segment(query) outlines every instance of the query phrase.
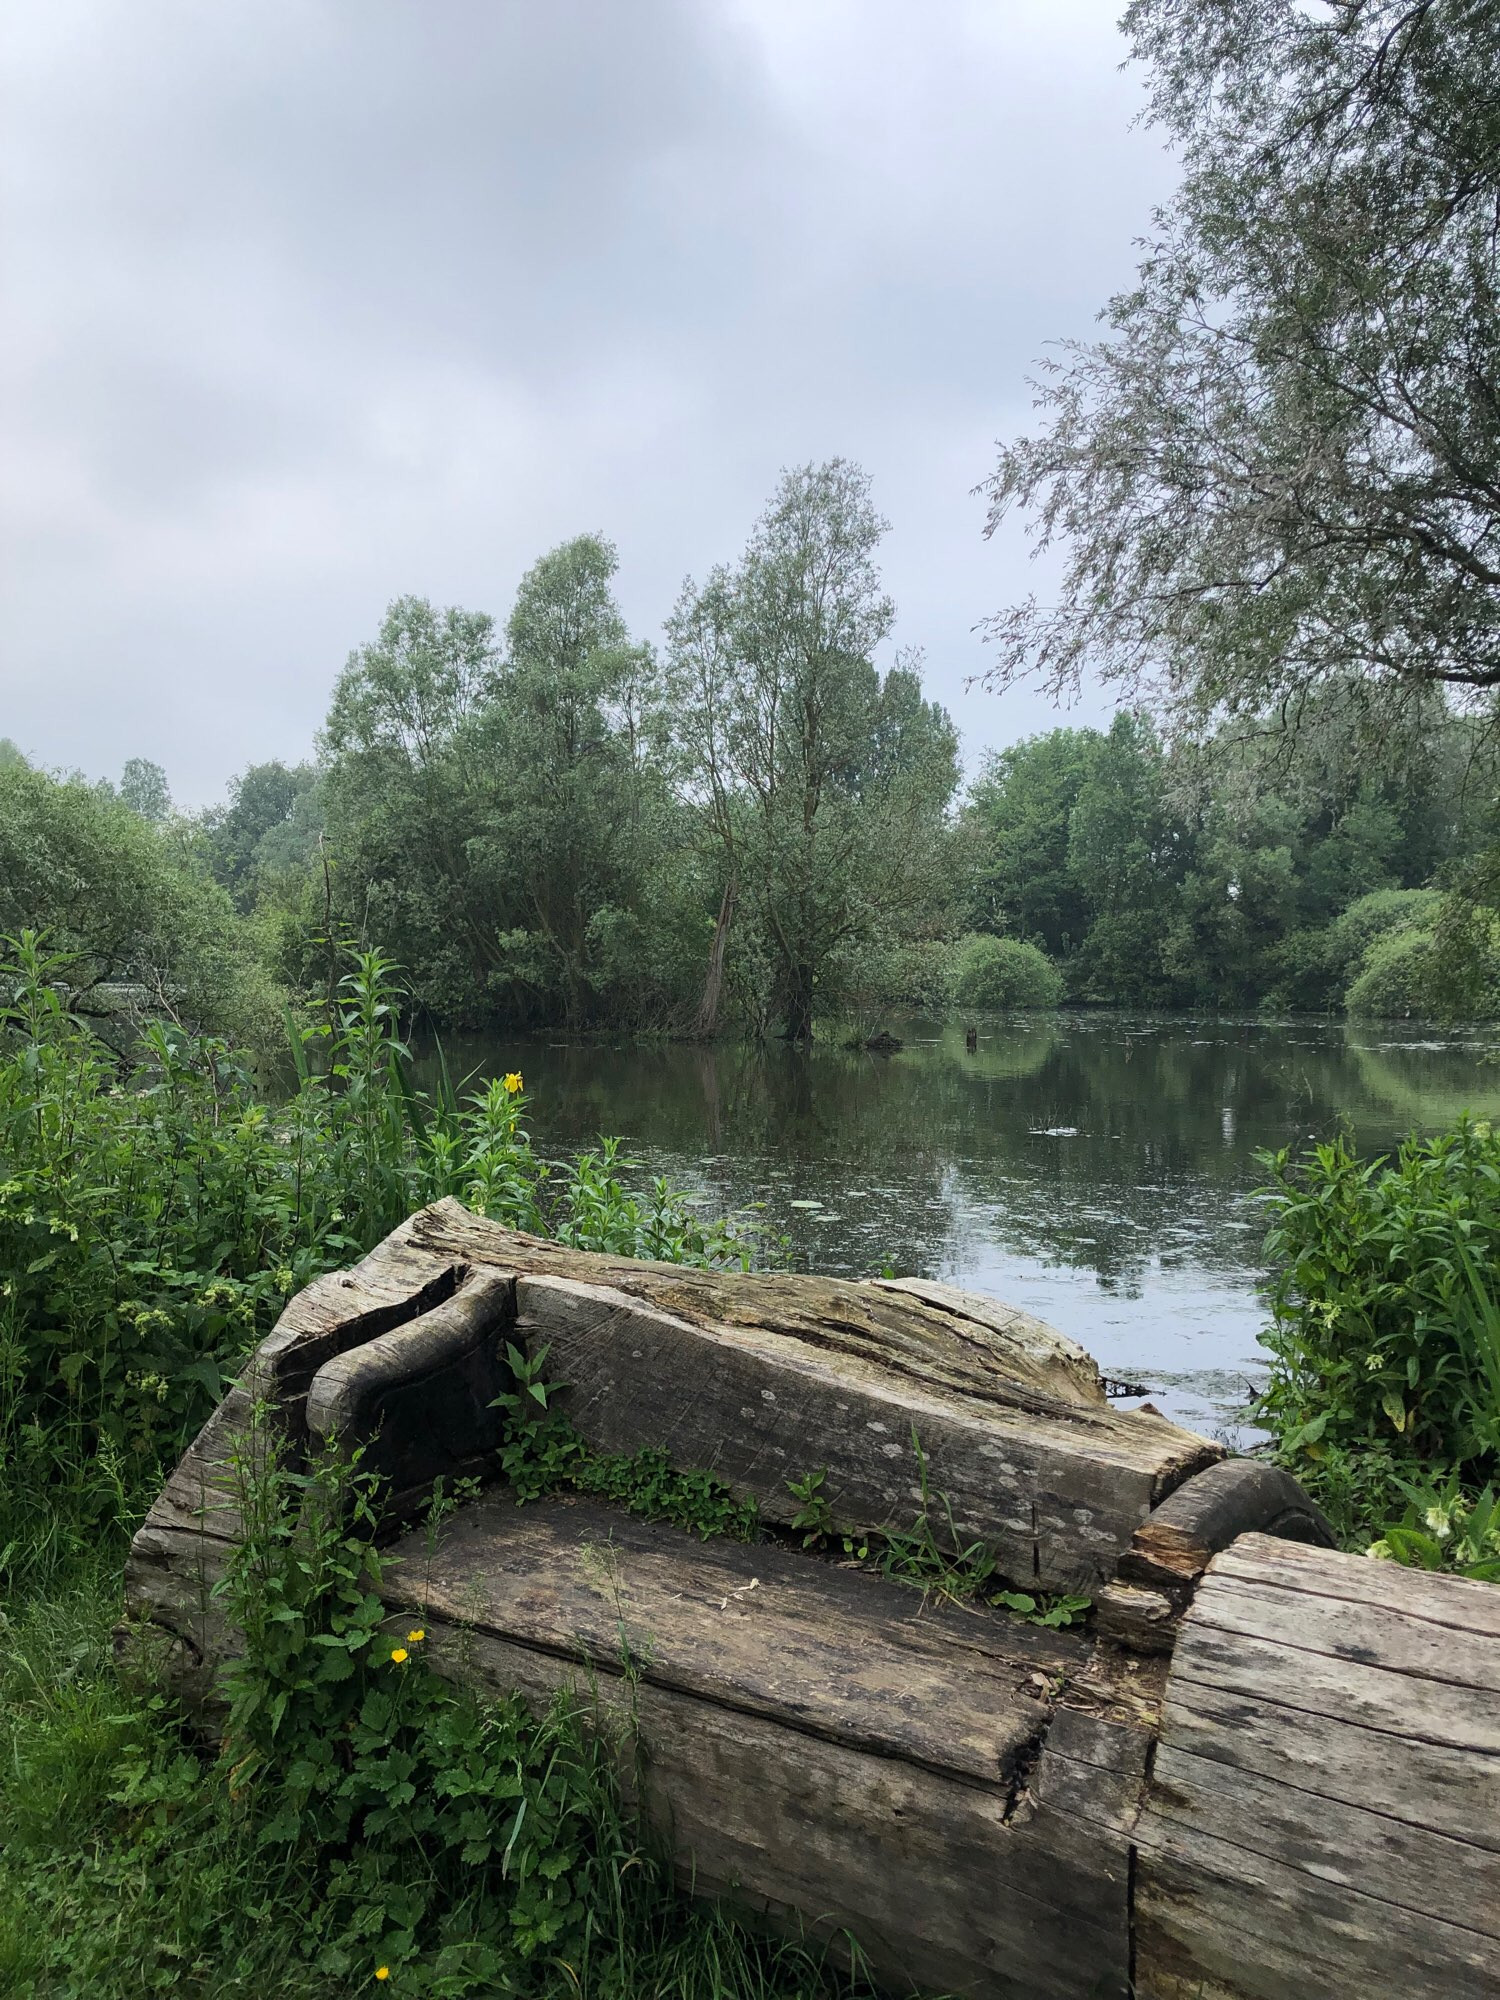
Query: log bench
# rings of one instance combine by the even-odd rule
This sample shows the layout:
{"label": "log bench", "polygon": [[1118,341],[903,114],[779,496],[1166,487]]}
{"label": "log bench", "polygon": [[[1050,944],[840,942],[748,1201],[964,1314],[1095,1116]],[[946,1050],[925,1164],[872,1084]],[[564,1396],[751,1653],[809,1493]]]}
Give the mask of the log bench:
{"label": "log bench", "polygon": [[[189,1701],[212,1702],[216,1670],[237,1643],[212,1592],[239,1537],[234,1458],[258,1404],[296,1455],[322,1439],[358,1440],[390,1485],[392,1537],[382,1586],[396,1629],[420,1617],[434,1665],[471,1687],[544,1704],[562,1687],[631,1722],[643,1751],[643,1800],[687,1883],[821,1936],[851,1935],[884,1982],[994,2000],[1274,2000],[1500,1993],[1500,1589],[1411,1573],[1331,1551],[1326,1523],[1292,1480],[1147,1413],[1114,1410],[1086,1353],[1027,1314],[937,1285],[707,1272],[581,1253],[497,1227],[446,1200],[412,1218],[351,1271],[320,1279],[297,1298],[173,1475],[132,1545],[126,1610],[167,1634],[173,1675]],[[596,1452],[665,1449],[676,1467],[715,1472],[771,1524],[763,1541],[708,1541],[575,1494],[520,1505],[494,1472],[509,1345],[545,1359],[557,1407]],[[818,1469],[837,1529],[906,1529],[928,1491],[943,1495],[939,1531],[985,1547],[1014,1588],[1088,1594],[1098,1608],[1085,1627],[1041,1630],[991,1606],[960,1608],[800,1545],[789,1482]],[[398,1530],[439,1476],[484,1482],[435,1536]]]}

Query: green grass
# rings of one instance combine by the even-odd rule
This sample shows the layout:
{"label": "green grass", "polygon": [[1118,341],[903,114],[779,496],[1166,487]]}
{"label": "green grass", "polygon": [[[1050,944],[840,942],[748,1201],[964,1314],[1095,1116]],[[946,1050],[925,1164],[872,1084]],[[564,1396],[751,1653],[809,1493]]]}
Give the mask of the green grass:
{"label": "green grass", "polygon": [[[188,2000],[320,2000],[356,1994],[519,1993],[605,2000],[818,2000],[864,1990],[823,1964],[821,1953],[757,1935],[720,1907],[690,1901],[674,1891],[587,1745],[572,1741],[579,1775],[573,1805],[600,1861],[589,1879],[590,1903],[569,1942],[587,1938],[588,1955],[542,1952],[507,1984],[470,1979],[463,1936],[492,1929],[458,1899],[445,1913],[451,1948],[442,1974],[431,1960],[398,1960],[378,1923],[367,1940],[336,1938],[328,1952],[331,1858],[298,1841],[266,1844],[254,1796],[232,1797],[228,1767],[192,1738],[150,1677],[116,1665],[110,1638],[120,1605],[117,1549],[5,1612],[0,1632],[0,1990],[11,2000],[119,2000],[156,1992]],[[393,1968],[386,1983],[373,1979],[380,1962]]]}

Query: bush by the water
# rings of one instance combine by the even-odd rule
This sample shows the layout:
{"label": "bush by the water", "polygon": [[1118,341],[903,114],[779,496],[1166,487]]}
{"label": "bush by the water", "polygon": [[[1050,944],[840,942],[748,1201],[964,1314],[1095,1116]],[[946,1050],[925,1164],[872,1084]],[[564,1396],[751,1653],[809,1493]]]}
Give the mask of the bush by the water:
{"label": "bush by the water", "polygon": [[[1489,1124],[1466,1120],[1438,1138],[1407,1141],[1393,1159],[1361,1160],[1342,1139],[1295,1157],[1285,1150],[1270,1159],[1272,1220],[1266,1248],[1275,1271],[1272,1326],[1262,1338],[1272,1362],[1259,1413],[1277,1437],[1280,1456],[1323,1502],[1347,1538],[1367,1541],[1388,1523],[1401,1522],[1413,1505],[1452,1527],[1455,1500],[1466,1518],[1500,1474],[1500,1311],[1494,1276],[1500,1254],[1500,1135]],[[1500,1544],[1473,1560],[1500,1562]]]}
{"label": "bush by the water", "polygon": [[986,1010],[1037,1010],[1057,1007],[1063,995],[1063,977],[1040,948],[1024,940],[975,934],[964,940],[958,955],[953,991],[955,1002],[963,1008]]}
{"label": "bush by the water", "polygon": [[1348,906],[1330,925],[1324,939],[1324,958],[1334,991],[1343,992],[1359,973],[1374,945],[1394,935],[1413,932],[1428,933],[1444,901],[1440,892],[1428,889],[1381,889],[1362,896]]}
{"label": "bush by the water", "polygon": [[1365,954],[1358,974],[1347,990],[1345,1005],[1351,1019],[1404,1019],[1433,1013],[1433,941],[1430,932],[1403,927],[1376,938]]}

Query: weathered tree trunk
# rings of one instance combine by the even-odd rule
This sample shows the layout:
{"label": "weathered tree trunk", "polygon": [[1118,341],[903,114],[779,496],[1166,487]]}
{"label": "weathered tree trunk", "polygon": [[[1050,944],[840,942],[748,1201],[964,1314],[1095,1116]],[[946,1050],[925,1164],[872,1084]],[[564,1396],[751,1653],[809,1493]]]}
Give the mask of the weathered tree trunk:
{"label": "weathered tree trunk", "polygon": [[728,937],[736,906],[738,894],[737,879],[731,876],[725,886],[711,946],[703,993],[693,1028],[694,1037],[709,1040],[716,1034],[722,994],[724,967]]}
{"label": "weathered tree trunk", "polygon": [[803,963],[787,967],[784,1003],[784,1024],[781,1038],[789,1042],[807,1042],[813,1039],[814,977],[812,967]]}
{"label": "weathered tree trunk", "polygon": [[238,1643],[212,1592],[240,1536],[233,1455],[260,1400],[294,1451],[322,1436],[362,1441],[407,1511],[434,1479],[494,1467],[495,1395],[512,1384],[506,1344],[547,1353],[557,1403],[597,1451],[664,1447],[680,1467],[713,1470],[780,1524],[797,1509],[787,1481],[821,1470],[834,1530],[909,1526],[928,1491],[937,1533],[986,1547],[1013,1586],[1090,1592],[1099,1609],[1088,1627],[1041,1631],[991,1607],[955,1609],[802,1546],[800,1536],[711,1544],[575,1495],[519,1507],[499,1482],[457,1511],[430,1551],[423,1533],[397,1540],[382,1588],[398,1630],[421,1618],[435,1666],[468,1685],[542,1704],[567,1687],[645,1748],[643,1799],[687,1882],[831,1938],[850,1931],[881,1978],[992,2000],[1477,2000],[1500,1986],[1500,1591],[1328,1552],[1326,1522],[1285,1473],[1241,1460],[1149,1413],[1113,1410],[1084,1351],[1023,1313],[937,1285],[715,1273],[580,1253],[488,1224],[447,1200],[415,1216],[358,1266],[302,1292],[172,1477],[133,1544],[126,1603],[169,1635],[183,1692],[211,1701],[213,1671]]}

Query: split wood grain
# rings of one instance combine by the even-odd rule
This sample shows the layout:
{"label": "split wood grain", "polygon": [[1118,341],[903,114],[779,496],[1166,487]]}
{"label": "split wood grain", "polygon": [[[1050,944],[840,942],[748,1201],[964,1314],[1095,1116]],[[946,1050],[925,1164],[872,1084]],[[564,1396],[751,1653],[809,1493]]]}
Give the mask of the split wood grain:
{"label": "split wood grain", "polygon": [[1151,1738],[1137,1721],[1058,1706],[1093,1648],[1085,1635],[1039,1631],[997,1616],[937,1609],[886,1581],[776,1545],[695,1544],[677,1533],[578,1499],[517,1508],[498,1497],[462,1511],[428,1551],[419,1537],[396,1546],[384,1590],[401,1621],[420,1613],[434,1661],[471,1687],[521,1693],[539,1707],[564,1687],[640,1733],[650,1808],[670,1839],[682,1879],[772,1912],[796,1912],[821,1936],[847,1927],[886,1975],[994,2000],[1124,1995],[1128,1976],[1130,1840]]}
{"label": "split wood grain", "polygon": [[[1094,1647],[1083,1634],[1034,1628],[998,1612],[939,1606],[921,1593],[776,1543],[707,1542],[583,1498],[554,1498],[519,1507],[499,1493],[459,1511],[430,1550],[416,1535],[393,1545],[390,1601],[413,1612],[440,1614],[542,1651],[574,1655],[612,1672],[629,1662],[649,1679],[724,1705],[750,1709],[804,1730],[1005,1789],[1052,1722],[1049,1692],[1083,1673]],[[1108,1684],[1082,1680],[1080,1698],[1091,1706],[1069,1748],[1118,1736],[1129,1740],[1142,1770],[1148,1732]]]}
{"label": "split wood grain", "polygon": [[1251,1534],[1212,1561],[1183,1624],[1169,1673],[1159,1749],[1137,1831],[1137,1981],[1142,2000],[1282,2000],[1314,1992],[1334,2000],[1369,2000],[1378,1995],[1474,2000],[1500,1991],[1500,1591]]}

